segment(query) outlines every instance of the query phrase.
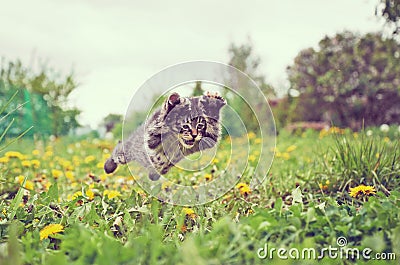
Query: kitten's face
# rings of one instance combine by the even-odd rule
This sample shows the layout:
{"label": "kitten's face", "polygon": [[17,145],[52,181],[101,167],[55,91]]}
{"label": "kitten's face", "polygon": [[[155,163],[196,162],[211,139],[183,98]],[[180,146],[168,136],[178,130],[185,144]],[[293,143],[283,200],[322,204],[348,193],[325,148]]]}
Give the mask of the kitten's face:
{"label": "kitten's face", "polygon": [[[168,140],[168,135],[178,139],[179,144],[186,149],[198,149],[200,141],[205,142],[204,145],[207,145],[210,135],[215,138],[218,136],[219,128],[216,122],[219,118],[219,112],[222,106],[226,104],[225,100],[219,97],[210,95],[208,96],[200,96],[189,98],[179,98],[179,102],[172,107],[164,119],[164,131],[166,138],[165,138],[168,148],[174,148],[173,146],[169,146],[168,142],[172,143],[173,140]],[[174,100],[177,94],[172,94]],[[168,107],[170,107],[170,101],[176,101],[170,99]]]}
{"label": "kitten's face", "polygon": [[207,123],[206,125],[206,120],[204,117],[200,116],[195,118],[189,119],[182,123],[180,127],[178,138],[181,145],[187,149],[188,149],[192,148],[195,144],[196,143],[200,141],[205,134]]}

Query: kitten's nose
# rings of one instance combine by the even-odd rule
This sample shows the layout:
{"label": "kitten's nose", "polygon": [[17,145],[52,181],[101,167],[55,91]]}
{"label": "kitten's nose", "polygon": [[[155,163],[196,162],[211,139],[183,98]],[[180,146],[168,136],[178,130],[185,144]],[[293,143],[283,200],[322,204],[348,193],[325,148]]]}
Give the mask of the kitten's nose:
{"label": "kitten's nose", "polygon": [[198,133],[197,129],[192,129],[192,133],[191,133],[193,137],[196,137]]}

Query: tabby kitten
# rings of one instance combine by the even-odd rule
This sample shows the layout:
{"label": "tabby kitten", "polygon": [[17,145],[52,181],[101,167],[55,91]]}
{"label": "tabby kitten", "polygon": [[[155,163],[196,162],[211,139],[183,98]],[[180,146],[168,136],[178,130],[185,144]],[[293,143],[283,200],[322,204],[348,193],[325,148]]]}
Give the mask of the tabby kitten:
{"label": "tabby kitten", "polygon": [[217,94],[213,94],[207,93],[206,95],[194,97],[180,97],[178,93],[173,93],[166,100],[161,109],[155,111],[148,121],[136,129],[122,144],[121,140],[114,149],[111,156],[104,164],[104,169],[106,173],[111,173],[115,171],[118,164],[125,164],[133,160],[137,161],[149,171],[149,178],[152,180],[157,180],[169,171],[171,167],[175,165],[186,156],[205,149],[215,147],[220,135],[220,110],[226,103],[225,99]]}

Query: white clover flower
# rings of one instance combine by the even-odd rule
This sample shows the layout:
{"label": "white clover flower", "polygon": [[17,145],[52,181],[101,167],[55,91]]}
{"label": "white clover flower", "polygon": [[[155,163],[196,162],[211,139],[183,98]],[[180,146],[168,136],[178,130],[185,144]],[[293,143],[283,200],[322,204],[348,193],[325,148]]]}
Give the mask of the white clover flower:
{"label": "white clover flower", "polygon": [[387,133],[388,132],[390,128],[388,124],[383,124],[380,126],[380,130],[385,133]]}

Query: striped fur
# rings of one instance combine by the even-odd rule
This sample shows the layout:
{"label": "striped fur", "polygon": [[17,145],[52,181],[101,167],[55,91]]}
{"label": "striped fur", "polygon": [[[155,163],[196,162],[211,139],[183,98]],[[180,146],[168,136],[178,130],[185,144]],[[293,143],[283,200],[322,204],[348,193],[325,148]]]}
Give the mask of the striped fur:
{"label": "striped fur", "polygon": [[150,179],[157,180],[160,176],[165,174],[185,156],[215,146],[220,136],[220,110],[227,103],[224,99],[216,94],[213,95],[209,93],[202,96],[185,98],[176,93],[172,93],[165,101],[162,108],[154,112],[152,116],[123,142],[119,142],[112,152],[112,156],[105,163],[104,168],[107,173],[111,173],[117,168],[118,164],[124,164],[134,160],[138,162],[143,166],[148,169]]}

